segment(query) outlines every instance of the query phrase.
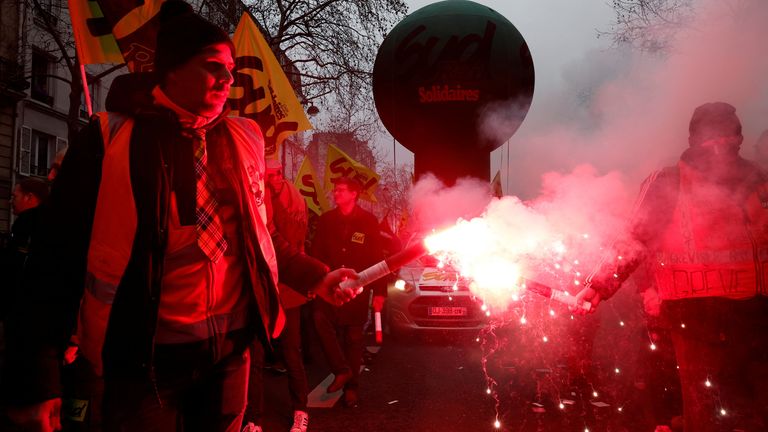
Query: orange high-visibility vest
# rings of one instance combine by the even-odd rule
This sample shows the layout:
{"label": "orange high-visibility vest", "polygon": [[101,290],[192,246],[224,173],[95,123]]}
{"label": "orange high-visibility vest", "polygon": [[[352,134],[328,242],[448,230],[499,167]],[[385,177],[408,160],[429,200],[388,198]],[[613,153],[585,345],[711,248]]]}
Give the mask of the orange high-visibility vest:
{"label": "orange high-visibility vest", "polygon": [[[117,290],[130,258],[137,227],[136,207],[131,183],[129,158],[130,140],[134,122],[131,118],[113,113],[98,113],[105,150],[88,256],[86,283],[78,318],[77,337],[81,353],[93,366],[98,376],[103,372],[102,353],[111,309]],[[242,178],[248,183],[244,187],[248,193],[245,205],[246,213],[241,217],[250,217],[257,236],[261,252],[270,269],[271,279],[276,286],[265,288],[277,292],[277,261],[268,228],[266,211],[261,193],[264,187],[262,174],[265,170],[263,152],[263,139],[257,126],[251,120],[235,117],[228,117],[223,120],[236,143],[235,148],[243,165],[240,169]],[[284,326],[285,319],[282,308],[278,304],[265,324],[267,334],[277,337]]]}

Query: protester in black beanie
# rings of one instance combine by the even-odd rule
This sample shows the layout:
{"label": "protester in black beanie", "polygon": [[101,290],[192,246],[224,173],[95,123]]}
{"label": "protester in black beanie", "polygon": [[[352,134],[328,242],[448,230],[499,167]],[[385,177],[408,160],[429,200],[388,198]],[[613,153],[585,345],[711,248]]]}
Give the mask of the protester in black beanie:
{"label": "protester in black beanie", "polygon": [[235,56],[235,47],[227,33],[222,29],[196,14],[188,3],[180,0],[169,0],[164,2],[159,13],[160,27],[157,36],[157,41],[155,57],[155,71],[158,77],[163,77],[166,73],[174,68],[183,64],[207,46],[213,44],[223,42],[228,44],[231,50],[233,59]]}
{"label": "protester in black beanie", "polygon": [[265,161],[263,133],[253,120],[227,115],[226,103],[233,80],[234,46],[225,32],[194,13],[185,2],[170,0],[161,7],[157,51],[157,81],[143,98],[107,98],[123,104],[97,114],[72,142],[46,206],[39,241],[31,246],[23,278],[24,293],[8,319],[7,347],[0,388],[10,420],[28,430],[51,431],[61,429],[62,400],[61,374],[63,353],[69,342],[76,341],[80,364],[103,385],[103,394],[88,394],[90,415],[99,414],[103,431],[241,432],[250,368],[249,348],[262,349],[281,333],[285,320],[277,286],[279,263],[280,281],[304,293],[339,305],[355,296],[356,289],[338,287],[342,280],[357,277],[352,269],[329,270],[325,264],[296,250],[269,229],[264,196]]}

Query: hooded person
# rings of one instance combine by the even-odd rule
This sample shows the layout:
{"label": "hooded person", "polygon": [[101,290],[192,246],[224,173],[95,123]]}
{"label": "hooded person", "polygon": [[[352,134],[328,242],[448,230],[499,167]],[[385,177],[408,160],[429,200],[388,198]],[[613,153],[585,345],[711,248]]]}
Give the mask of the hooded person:
{"label": "hooded person", "polygon": [[264,200],[264,140],[258,125],[249,119],[226,116],[226,102],[233,79],[234,47],[226,32],[199,16],[184,1],[168,0],[161,6],[154,74],[124,79],[122,84],[139,86],[124,99],[112,97],[109,112],[99,113],[71,144],[50,195],[39,243],[33,244],[24,281],[26,295],[9,317],[7,355],[1,388],[11,421],[38,430],[60,429],[61,389],[59,371],[62,352],[75,328],[81,355],[104,382],[103,421],[106,430],[153,431],[239,431],[245,406],[251,345],[268,345],[282,330],[284,317],[277,286],[278,279],[306,295],[315,294],[337,304],[349,300],[355,292],[337,287],[342,278],[357,276],[348,268],[329,272],[327,266],[270,234]]}
{"label": "hooded person", "polygon": [[755,164],[742,158],[738,153],[742,142],[741,123],[732,105],[715,101],[696,107],[689,125],[689,146],[676,165],[654,173],[642,185],[640,204],[624,239],[577,297],[596,305],[612,296],[639,265],[645,262],[655,280],[661,302],[659,321],[670,331],[680,375],[684,416],[684,429],[700,432],[731,430],[768,430],[768,284],[766,280],[768,264],[768,179]]}

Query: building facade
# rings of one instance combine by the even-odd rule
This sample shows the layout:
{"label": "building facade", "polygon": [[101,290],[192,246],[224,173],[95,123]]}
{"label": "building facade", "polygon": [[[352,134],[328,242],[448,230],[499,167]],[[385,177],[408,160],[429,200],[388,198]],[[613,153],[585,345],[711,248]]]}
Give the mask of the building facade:
{"label": "building facade", "polygon": [[[18,102],[25,97],[25,91],[29,84],[24,78],[24,72],[19,61],[19,38],[20,34],[19,17],[19,3],[4,0],[0,8],[0,233],[7,233],[10,227],[10,204],[8,199],[11,195],[14,166],[13,161],[17,111]],[[0,244],[4,237],[0,237]]]}
{"label": "building facade", "polygon": [[[37,2],[22,0],[2,0],[0,10],[2,42],[0,46],[0,239],[6,237],[13,219],[8,199],[16,183],[27,177],[46,177],[57,153],[67,150],[71,124],[81,127],[86,124],[89,118],[84,96],[80,96],[80,101],[74,121],[69,121],[71,82],[71,76],[65,56],[72,60],[75,54],[70,22],[66,0],[41,0]],[[102,109],[111,78],[120,72],[110,64],[86,67],[93,110]]]}
{"label": "building facade", "polygon": [[[67,0],[0,0],[0,247],[8,236],[13,219],[9,198],[15,185],[25,177],[46,177],[57,153],[66,151],[71,131],[87,124],[89,117],[84,96],[80,97],[79,108],[70,120],[71,76],[67,58],[74,60],[75,52]],[[232,34],[246,8],[241,0],[187,0],[196,11]],[[110,85],[115,76],[128,72],[126,67],[119,65],[86,65],[86,72],[93,113],[103,110]],[[289,163],[294,166],[293,151],[288,154]]]}

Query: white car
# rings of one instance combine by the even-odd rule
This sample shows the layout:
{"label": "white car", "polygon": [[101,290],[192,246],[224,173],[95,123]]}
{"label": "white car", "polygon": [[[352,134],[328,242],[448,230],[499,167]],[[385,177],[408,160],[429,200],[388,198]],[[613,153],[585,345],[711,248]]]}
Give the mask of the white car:
{"label": "white car", "polygon": [[463,279],[458,276],[457,272],[449,268],[438,268],[424,265],[418,261],[402,268],[399,272],[399,279],[388,287],[388,295],[385,314],[390,333],[401,334],[421,331],[448,330],[464,329],[469,330],[478,330],[483,328],[486,322],[486,314],[481,310],[479,301],[474,298]]}

